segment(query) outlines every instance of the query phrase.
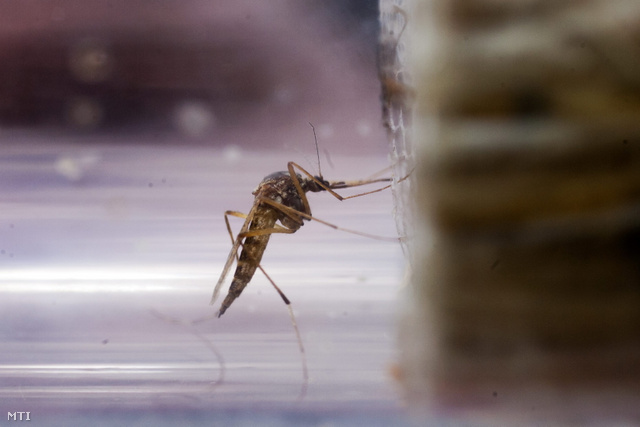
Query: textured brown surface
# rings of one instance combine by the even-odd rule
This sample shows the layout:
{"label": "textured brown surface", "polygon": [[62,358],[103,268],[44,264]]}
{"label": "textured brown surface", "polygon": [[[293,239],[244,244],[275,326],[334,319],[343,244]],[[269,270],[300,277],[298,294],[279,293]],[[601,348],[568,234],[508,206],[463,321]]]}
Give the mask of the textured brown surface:
{"label": "textured brown surface", "polygon": [[[437,404],[477,409],[486,413],[517,413],[525,419],[550,416],[573,424],[584,414],[597,414],[608,420],[638,420],[640,411],[629,403],[640,398],[640,178],[640,95],[638,89],[640,6],[634,1],[443,1],[415,2],[413,41],[417,100],[416,133],[421,152],[419,201],[428,242],[421,247],[414,291],[418,298],[403,338],[405,345],[405,378],[410,398],[419,403],[429,394]],[[538,406],[539,413],[523,413],[521,408]]]}

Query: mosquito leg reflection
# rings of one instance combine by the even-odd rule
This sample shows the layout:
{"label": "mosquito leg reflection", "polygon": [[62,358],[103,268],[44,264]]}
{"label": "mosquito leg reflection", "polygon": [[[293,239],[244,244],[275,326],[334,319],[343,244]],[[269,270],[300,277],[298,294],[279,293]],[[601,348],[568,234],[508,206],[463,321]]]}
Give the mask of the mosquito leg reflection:
{"label": "mosquito leg reflection", "polygon": [[[298,401],[303,400],[307,393],[309,380],[308,368],[306,354],[301,335],[297,323],[292,307],[291,302],[281,289],[277,285],[273,279],[269,276],[261,265],[257,266],[278,293],[286,305],[288,309],[292,325],[294,329],[301,356],[302,371],[303,377],[303,382],[300,393],[298,397]],[[236,211],[226,211],[224,217],[228,232],[233,244],[234,240],[234,236],[227,216],[233,216],[246,219],[247,215]],[[237,252],[235,256],[237,263],[238,257]]]}
{"label": "mosquito leg reflection", "polygon": [[201,333],[195,328],[195,324],[202,322],[205,319],[199,319],[189,322],[174,317],[168,316],[152,309],[151,314],[155,317],[165,322],[180,326],[188,332],[196,337],[213,353],[217,360],[220,367],[218,378],[211,383],[211,387],[214,388],[222,384],[224,381],[226,371],[226,367],[224,359],[221,353],[213,343],[212,340]]}

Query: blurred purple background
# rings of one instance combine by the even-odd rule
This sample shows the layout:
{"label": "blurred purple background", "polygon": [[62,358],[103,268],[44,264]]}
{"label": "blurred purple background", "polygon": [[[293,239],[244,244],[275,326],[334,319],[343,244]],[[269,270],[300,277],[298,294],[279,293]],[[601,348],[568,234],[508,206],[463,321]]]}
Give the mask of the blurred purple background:
{"label": "blurred purple background", "polygon": [[348,12],[349,2],[288,1],[266,2],[246,0],[231,2],[197,0],[149,2],[145,1],[75,1],[67,0],[50,2],[10,1],[0,4],[0,121],[6,128],[24,127],[52,131],[145,135],[154,142],[191,143],[195,141],[219,147],[231,144],[269,150],[296,147],[309,147],[311,138],[307,122],[313,122],[319,130],[322,148],[332,152],[381,153],[386,149],[380,126],[379,88],[375,70],[376,2],[354,2],[352,7],[360,16]]}
{"label": "blurred purple background", "polygon": [[[215,313],[208,301],[231,246],[222,215],[228,209],[248,212],[253,201],[251,192],[262,178],[293,160],[315,173],[317,167],[310,121],[317,129],[324,176],[328,179],[361,179],[386,167],[386,144],[380,121],[379,91],[375,68],[376,2],[256,1],[7,1],[0,4],[0,336],[0,409],[31,412],[31,419],[57,425],[90,421],[95,425],[197,424],[221,421],[243,424],[306,425],[401,424],[399,398],[389,373],[394,360],[394,305],[404,261],[398,244],[357,237],[310,222],[292,236],[273,236],[262,264],[292,301],[308,357],[310,379],[305,400],[296,401],[302,385],[300,355],[286,308],[266,280],[258,275],[224,316],[189,327],[174,324],[156,314],[188,321]],[[386,236],[395,235],[391,195],[385,192],[341,203],[324,193],[309,197],[314,215],[340,226]]]}

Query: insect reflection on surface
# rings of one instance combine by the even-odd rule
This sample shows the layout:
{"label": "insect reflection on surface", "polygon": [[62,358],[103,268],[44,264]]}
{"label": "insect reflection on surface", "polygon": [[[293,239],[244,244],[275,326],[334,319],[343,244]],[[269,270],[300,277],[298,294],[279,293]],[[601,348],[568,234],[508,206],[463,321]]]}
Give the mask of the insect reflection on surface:
{"label": "insect reflection on surface", "polygon": [[[385,238],[366,233],[342,228],[312,216],[310,206],[306,196],[307,192],[327,192],[341,201],[378,192],[390,188],[390,184],[372,191],[344,197],[336,193],[335,190],[383,182],[390,182],[392,178],[384,178],[350,181],[328,181],[323,178],[320,170],[318,150],[316,141],[316,152],[318,156],[319,176],[313,176],[295,162],[288,162],[287,170],[273,173],[265,177],[252,194],[255,196],[254,203],[248,214],[232,211],[225,211],[225,222],[232,241],[232,247],[222,272],[213,292],[211,305],[217,300],[222,286],[235,259],[237,266],[229,290],[217,313],[218,317],[222,316],[239,296],[254,276],[256,270],[260,269],[274,287],[288,307],[291,319],[297,338],[302,359],[304,383],[300,398],[305,397],[308,380],[308,373],[303,344],[291,306],[290,301],[260,265],[261,260],[271,235],[275,233],[293,234],[303,225],[305,220],[314,220],[335,229],[373,238],[400,242],[400,238]],[[245,222],[235,239],[229,222],[229,216],[244,218]],[[239,257],[237,251],[242,248]]]}

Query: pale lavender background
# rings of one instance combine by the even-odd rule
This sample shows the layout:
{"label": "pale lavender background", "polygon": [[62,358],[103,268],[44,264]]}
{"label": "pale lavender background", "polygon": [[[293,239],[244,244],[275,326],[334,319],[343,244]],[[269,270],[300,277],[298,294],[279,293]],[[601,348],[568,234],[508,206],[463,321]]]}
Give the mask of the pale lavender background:
{"label": "pale lavender background", "polygon": [[[404,261],[398,244],[368,239],[333,230],[316,223],[308,223],[295,235],[274,236],[262,263],[293,302],[307,352],[310,374],[308,394],[300,404],[296,401],[301,385],[300,355],[285,306],[264,278],[257,276],[222,319],[212,319],[196,327],[225,360],[225,382],[214,387],[222,369],[214,353],[191,330],[154,317],[153,311],[188,321],[214,313],[208,301],[231,245],[221,215],[225,209],[249,210],[252,200],[250,192],[264,171],[278,170],[287,157],[276,153],[240,152],[232,156],[218,149],[200,148],[114,147],[94,144],[89,149],[57,143],[47,148],[29,149],[33,137],[2,151],[0,174],[4,194],[0,214],[1,263],[0,280],[3,351],[0,355],[0,395],[6,408],[20,407],[37,414],[43,408],[205,408],[286,408],[361,410],[397,410],[398,396],[387,369],[394,360],[394,304]],[[394,236],[390,194],[382,193],[342,203],[323,193],[310,197],[315,215],[345,227]],[[70,182],[55,171],[55,164],[72,153],[95,161],[80,181]],[[335,158],[336,170],[357,177],[385,166],[381,157]]]}
{"label": "pale lavender background", "polygon": [[[238,104],[233,117],[224,116],[228,104],[211,104],[213,114],[226,120],[214,122],[206,134],[194,138],[169,125],[175,117],[156,115],[154,121],[104,129],[78,130],[56,119],[24,123],[6,122],[0,127],[0,411],[31,411],[31,422],[46,425],[137,425],[210,424],[315,425],[326,421],[338,425],[403,425],[401,396],[388,371],[395,360],[395,309],[404,263],[399,245],[355,236],[309,222],[295,235],[273,237],[262,264],[292,301],[308,357],[310,379],[305,399],[297,401],[302,384],[300,354],[285,306],[265,279],[258,275],[223,318],[206,321],[191,329],[158,318],[154,312],[188,321],[215,313],[208,302],[231,245],[221,216],[226,209],[248,212],[253,201],[251,192],[264,176],[285,168],[289,159],[317,172],[310,120],[318,130],[323,172],[327,179],[361,179],[388,166],[384,133],[381,126],[373,45],[362,44],[355,24],[345,24],[312,2],[256,2],[160,2],[150,13],[146,2],[65,2],[4,2],[0,9],[0,54],[5,54],[27,37],[64,31],[79,37],[96,28],[145,30],[171,36],[175,30],[206,43],[261,53],[260,73],[267,76],[260,104]],[[395,235],[391,195],[386,192],[342,203],[323,193],[309,196],[314,215],[341,226],[386,236]],[[176,102],[190,78],[176,74],[170,82]],[[210,346],[224,358],[224,381],[220,382],[221,362]],[[243,64],[232,61],[225,66],[247,72]],[[237,81],[222,82],[215,87],[238,87]],[[66,92],[53,92],[64,100]]]}

